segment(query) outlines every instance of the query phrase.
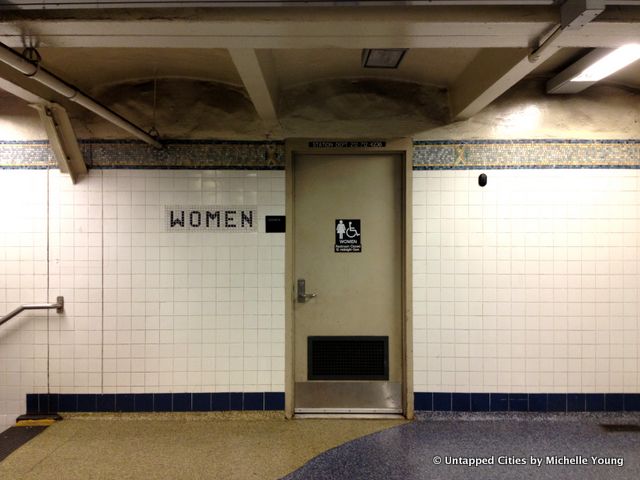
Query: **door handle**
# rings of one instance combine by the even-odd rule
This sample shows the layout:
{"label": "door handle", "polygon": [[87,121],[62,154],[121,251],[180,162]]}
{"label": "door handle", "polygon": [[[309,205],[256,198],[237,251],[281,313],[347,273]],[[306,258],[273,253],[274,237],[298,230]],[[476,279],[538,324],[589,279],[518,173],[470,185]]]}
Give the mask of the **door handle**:
{"label": "door handle", "polygon": [[306,303],[308,299],[314,298],[318,295],[315,293],[306,293],[306,284],[305,279],[297,279],[297,299],[298,303]]}

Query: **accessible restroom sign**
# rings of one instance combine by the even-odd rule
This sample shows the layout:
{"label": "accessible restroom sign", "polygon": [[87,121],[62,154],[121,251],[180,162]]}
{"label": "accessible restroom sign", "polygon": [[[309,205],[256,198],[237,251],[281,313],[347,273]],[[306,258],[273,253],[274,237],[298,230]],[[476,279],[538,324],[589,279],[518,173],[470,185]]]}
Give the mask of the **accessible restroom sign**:
{"label": "accessible restroom sign", "polygon": [[358,253],[362,251],[361,236],[361,219],[335,219],[335,253]]}

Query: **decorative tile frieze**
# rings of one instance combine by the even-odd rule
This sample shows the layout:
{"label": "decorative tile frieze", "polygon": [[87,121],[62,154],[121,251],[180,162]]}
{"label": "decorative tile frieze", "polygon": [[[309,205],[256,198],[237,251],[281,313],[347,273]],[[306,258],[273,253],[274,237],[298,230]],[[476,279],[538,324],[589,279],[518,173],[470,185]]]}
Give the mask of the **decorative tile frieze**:
{"label": "decorative tile frieze", "polygon": [[[413,169],[424,170],[438,169],[507,168],[640,168],[640,140],[492,140],[448,141],[414,141]],[[119,140],[79,141],[86,164],[90,168],[242,169],[283,169],[285,164],[284,142],[275,141],[219,141],[213,140],[167,141],[161,150],[139,141]],[[55,167],[56,163],[47,141],[0,141],[0,168],[42,168]]]}
{"label": "decorative tile frieze", "polygon": [[414,141],[413,165],[415,169],[459,169],[482,168],[640,168],[640,140],[538,140],[488,141]]}
{"label": "decorative tile frieze", "polygon": [[39,141],[20,142],[14,141],[0,141],[0,168],[44,168],[57,166],[47,140]]}
{"label": "decorative tile frieze", "polygon": [[210,168],[214,169],[237,168],[268,169],[282,169],[284,165],[284,144],[280,142],[175,141],[166,142],[162,149],[158,149],[144,143],[119,141],[108,142],[104,141],[82,142],[82,148],[85,160],[90,168],[134,168],[138,167],[155,168]]}
{"label": "decorative tile frieze", "polygon": [[[201,169],[284,169],[284,144],[280,142],[257,141],[253,142],[237,141],[167,141],[161,150],[142,142],[119,140],[80,141],[79,145],[88,168],[138,168]],[[24,142],[0,142],[0,167],[17,168],[37,168],[57,165],[47,141],[26,141]]]}

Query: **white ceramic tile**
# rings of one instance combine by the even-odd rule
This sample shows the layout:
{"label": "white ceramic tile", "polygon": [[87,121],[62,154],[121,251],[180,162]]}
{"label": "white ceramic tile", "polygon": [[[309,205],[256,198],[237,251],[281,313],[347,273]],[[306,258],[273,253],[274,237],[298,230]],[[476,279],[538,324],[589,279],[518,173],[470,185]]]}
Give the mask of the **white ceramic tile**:
{"label": "white ceramic tile", "polygon": [[[482,189],[473,181],[480,171],[414,172],[414,265],[414,378],[416,391],[594,392],[637,391],[640,386],[638,374],[638,259],[638,175],[635,170],[507,170],[489,171],[489,186]],[[478,318],[482,326],[481,335],[467,335],[473,318]]]}
{"label": "white ceramic tile", "polygon": [[[112,392],[283,391],[284,385],[284,239],[282,234],[265,234],[259,219],[260,232],[242,234],[166,233],[163,224],[164,206],[179,203],[201,204],[207,192],[219,192],[206,198],[209,203],[258,204],[259,216],[284,213],[284,172],[245,172],[92,170],[89,176],[74,186],[59,172],[2,170],[0,181],[0,306],[3,311],[23,302],[45,301],[48,283],[51,300],[63,293],[66,304],[64,315],[49,314],[49,333],[45,313],[35,312],[22,316],[20,324],[6,325],[1,330],[20,334],[0,336],[0,356],[4,375],[0,375],[0,405],[14,405],[13,409],[0,408],[5,427],[24,410],[24,395],[31,392],[89,393]],[[47,202],[49,210],[49,233],[47,237]],[[47,239],[50,260],[47,273]]]}

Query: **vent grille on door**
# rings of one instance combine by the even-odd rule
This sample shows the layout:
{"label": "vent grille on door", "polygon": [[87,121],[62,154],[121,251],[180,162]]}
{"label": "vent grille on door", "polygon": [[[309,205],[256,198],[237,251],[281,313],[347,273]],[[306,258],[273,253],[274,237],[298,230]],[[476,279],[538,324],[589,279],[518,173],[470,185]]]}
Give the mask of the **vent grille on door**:
{"label": "vent grille on door", "polygon": [[384,336],[313,336],[308,338],[308,380],[388,380],[389,376],[388,359],[388,337]]}

